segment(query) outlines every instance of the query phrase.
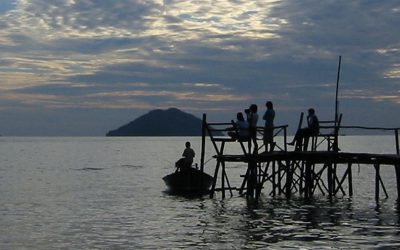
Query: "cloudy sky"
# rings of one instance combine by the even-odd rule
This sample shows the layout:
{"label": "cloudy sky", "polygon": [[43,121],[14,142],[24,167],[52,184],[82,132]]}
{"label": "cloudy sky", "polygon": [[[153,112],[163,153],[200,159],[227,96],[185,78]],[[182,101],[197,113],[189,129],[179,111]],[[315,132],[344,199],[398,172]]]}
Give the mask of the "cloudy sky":
{"label": "cloudy sky", "polygon": [[153,109],[176,107],[200,117],[205,112],[212,121],[229,121],[235,117],[236,112],[248,107],[252,103],[258,104],[260,113],[264,113],[266,100],[273,101],[277,114],[276,123],[296,127],[300,112],[314,106],[320,119],[330,119],[334,117],[335,92],[338,58],[342,56],[339,103],[345,125],[400,127],[400,2],[396,0],[377,1],[373,0],[285,0],[96,0],[0,0],[0,134],[13,136],[76,135],[101,135],[124,124]]}

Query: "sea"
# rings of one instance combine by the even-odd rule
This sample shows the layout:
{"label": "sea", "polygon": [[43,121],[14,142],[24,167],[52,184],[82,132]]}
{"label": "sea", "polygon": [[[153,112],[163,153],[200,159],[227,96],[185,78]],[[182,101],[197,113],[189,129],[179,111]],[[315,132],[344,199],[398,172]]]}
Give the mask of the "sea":
{"label": "sea", "polygon": [[[386,198],[382,190],[380,200],[375,202],[375,171],[372,165],[353,165],[353,197],[341,193],[331,201],[321,193],[317,193],[312,200],[307,201],[295,192],[290,200],[279,194],[273,198],[270,194],[270,185],[265,185],[258,203],[247,199],[234,191],[232,197],[228,192],[224,200],[219,192],[212,199],[207,195],[199,197],[184,197],[168,193],[162,177],[174,171],[174,162],[181,156],[186,141],[190,141],[196,153],[195,161],[200,162],[201,137],[0,137],[0,249],[400,249],[400,215],[397,199],[395,172],[393,166],[381,166],[382,180],[390,197]],[[396,153],[394,136],[344,136],[339,139],[342,152]],[[226,170],[231,186],[240,186],[247,165],[240,163],[227,163]],[[205,171],[213,176],[215,165],[213,145],[207,140],[205,156]],[[237,153],[240,148],[227,145],[225,152]]]}

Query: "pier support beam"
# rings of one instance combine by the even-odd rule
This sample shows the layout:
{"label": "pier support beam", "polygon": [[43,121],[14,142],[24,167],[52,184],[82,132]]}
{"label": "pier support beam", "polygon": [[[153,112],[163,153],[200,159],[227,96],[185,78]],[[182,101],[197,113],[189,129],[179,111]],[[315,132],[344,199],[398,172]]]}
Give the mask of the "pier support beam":
{"label": "pier support beam", "polygon": [[348,170],[347,168],[348,174],[348,182],[349,196],[351,197],[353,196],[353,192],[352,177],[352,163],[348,163]]}
{"label": "pier support beam", "polygon": [[254,197],[257,186],[257,164],[254,159],[252,156],[248,164],[248,173],[247,188],[247,192],[246,196],[249,197]]}
{"label": "pier support beam", "polygon": [[375,176],[375,200],[379,200],[379,183],[380,169],[380,165],[378,164],[374,164],[375,170],[376,171]]}
{"label": "pier support beam", "polygon": [[332,200],[333,195],[334,191],[334,187],[333,184],[335,180],[334,181],[333,171],[333,167],[331,163],[330,163],[327,168],[327,175],[328,191],[329,199]]}
{"label": "pier support beam", "polygon": [[305,190],[304,189],[305,197],[306,199],[310,199],[312,196],[313,181],[312,174],[312,165],[310,162],[306,162],[305,171]]}
{"label": "pier support beam", "polygon": [[[397,201],[400,205],[400,165],[398,164],[397,164],[393,167],[395,167],[396,177],[397,191],[398,199],[397,197]],[[396,154],[399,155],[400,155],[399,135],[399,131],[397,128],[395,131],[396,150]]]}
{"label": "pier support beam", "polygon": [[395,165],[396,179],[397,188],[397,192],[398,198],[397,196],[397,201],[400,205],[400,165]]}

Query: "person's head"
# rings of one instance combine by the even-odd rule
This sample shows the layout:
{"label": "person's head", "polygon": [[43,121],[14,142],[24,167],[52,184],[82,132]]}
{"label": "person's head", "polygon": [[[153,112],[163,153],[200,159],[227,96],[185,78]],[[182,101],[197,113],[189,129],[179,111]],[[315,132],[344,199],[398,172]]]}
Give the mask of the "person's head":
{"label": "person's head", "polygon": [[253,113],[257,113],[257,109],[258,109],[256,104],[251,104],[249,109],[251,109],[249,110]]}
{"label": "person's head", "polygon": [[191,144],[188,140],[185,144],[186,148],[190,148],[191,146]]}
{"label": "person's head", "polygon": [[267,109],[273,109],[273,103],[271,101],[267,101],[266,104]]}
{"label": "person's head", "polygon": [[244,117],[242,112],[238,112],[237,115],[237,120],[242,121],[244,121]]}
{"label": "person's head", "polygon": [[309,108],[311,109],[308,109],[308,114],[310,115],[314,115],[315,114],[315,110],[313,108]]}

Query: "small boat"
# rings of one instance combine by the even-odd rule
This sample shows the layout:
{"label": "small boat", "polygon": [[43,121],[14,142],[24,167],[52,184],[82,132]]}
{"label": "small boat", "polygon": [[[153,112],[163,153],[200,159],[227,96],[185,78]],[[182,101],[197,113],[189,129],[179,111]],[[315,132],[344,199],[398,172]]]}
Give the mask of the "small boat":
{"label": "small boat", "polygon": [[213,182],[213,177],[193,167],[187,169],[178,171],[168,175],[164,176],[163,179],[168,188],[171,193],[182,194],[203,194],[208,193]]}

